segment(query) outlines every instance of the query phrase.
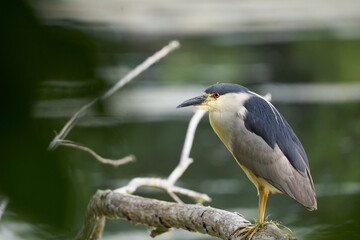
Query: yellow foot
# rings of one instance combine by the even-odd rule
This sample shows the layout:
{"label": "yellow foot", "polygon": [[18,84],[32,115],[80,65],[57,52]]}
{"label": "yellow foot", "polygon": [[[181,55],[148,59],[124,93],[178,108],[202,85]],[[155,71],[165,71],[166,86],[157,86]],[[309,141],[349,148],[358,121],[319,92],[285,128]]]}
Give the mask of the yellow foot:
{"label": "yellow foot", "polygon": [[236,236],[240,237],[240,240],[243,240],[247,238],[248,236],[248,240],[251,240],[253,236],[254,236],[256,232],[258,232],[260,228],[269,223],[270,222],[267,222],[263,223],[259,223],[251,224],[245,227],[239,227],[230,235],[234,236],[238,231],[240,233]]}

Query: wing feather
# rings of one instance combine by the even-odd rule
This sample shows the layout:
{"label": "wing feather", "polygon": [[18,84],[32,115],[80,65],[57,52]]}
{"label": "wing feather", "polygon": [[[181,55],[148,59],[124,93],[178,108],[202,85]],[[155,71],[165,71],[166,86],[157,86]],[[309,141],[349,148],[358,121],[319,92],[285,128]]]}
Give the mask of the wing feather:
{"label": "wing feather", "polygon": [[277,144],[280,149],[295,169],[304,173],[309,166],[307,157],[303,147],[293,130],[282,115],[268,102],[266,100],[256,96],[253,96],[244,103],[244,107],[248,110],[244,120],[245,126],[248,130],[261,137],[273,150]]}

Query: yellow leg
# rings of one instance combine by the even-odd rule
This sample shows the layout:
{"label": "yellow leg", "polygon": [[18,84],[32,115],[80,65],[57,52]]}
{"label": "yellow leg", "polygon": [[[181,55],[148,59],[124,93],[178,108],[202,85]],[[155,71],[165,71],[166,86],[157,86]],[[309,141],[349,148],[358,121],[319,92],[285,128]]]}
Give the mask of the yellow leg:
{"label": "yellow leg", "polygon": [[258,220],[260,224],[263,224],[264,222],[264,218],[266,206],[268,196],[269,192],[269,190],[266,190],[264,187],[260,186],[258,190],[259,192],[259,218]]}
{"label": "yellow leg", "polygon": [[245,239],[248,237],[249,240],[251,240],[254,235],[264,224],[264,218],[267,200],[269,192],[270,191],[266,190],[263,186],[258,187],[259,199],[259,218],[255,225],[251,224],[246,227],[240,227],[235,230],[232,234],[233,235],[239,231],[242,230],[239,236],[241,240]]}

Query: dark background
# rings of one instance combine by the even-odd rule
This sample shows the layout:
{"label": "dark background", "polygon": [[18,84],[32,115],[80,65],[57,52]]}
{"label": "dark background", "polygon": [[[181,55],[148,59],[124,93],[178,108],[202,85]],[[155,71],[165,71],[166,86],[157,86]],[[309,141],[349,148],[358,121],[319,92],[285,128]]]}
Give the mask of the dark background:
{"label": "dark background", "polygon": [[[78,20],[76,8],[77,1],[71,2],[61,9],[63,1],[53,1],[55,7],[51,8],[44,2],[8,1],[1,9],[1,23],[3,31],[0,44],[1,56],[0,94],[1,118],[0,200],[8,197],[9,203],[0,223],[0,239],[72,239],[81,227],[87,202],[97,189],[114,189],[125,184],[132,178],[139,176],[168,176],[178,161],[191,111],[171,110],[161,106],[170,99],[165,97],[166,88],[178,93],[170,105],[174,107],[187,97],[184,87],[199,89],[198,95],[206,86],[219,82],[232,82],[242,84],[263,95],[279,86],[286,86],[287,91],[273,92],[273,103],[291,124],[307,151],[318,197],[318,212],[308,212],[298,203],[283,195],[270,195],[266,214],[271,219],[278,220],[295,231],[300,238],[317,239],[359,238],[360,164],[360,93],[349,90],[359,89],[360,67],[360,46],[358,26],[359,15],[352,13],[335,29],[309,22],[300,28],[290,25],[281,30],[263,29],[255,24],[249,26],[248,31],[228,28],[236,21],[221,28],[216,24],[205,31],[201,24],[207,21],[206,16],[199,20],[199,32],[191,32],[180,24],[170,31],[156,18],[147,32],[134,29],[125,21],[118,25],[90,19]],[[209,194],[212,198],[211,206],[240,212],[250,219],[257,217],[257,192],[214,133],[205,116],[198,128],[191,156],[196,160],[180,180],[179,185]],[[113,83],[174,38],[180,40],[182,47],[152,67],[107,101],[99,103],[69,134],[69,138],[92,148],[105,157],[117,158],[133,153],[137,158],[136,162],[117,168],[101,165],[86,153],[61,147],[53,151],[47,151],[48,144],[75,111],[110,87]],[[150,238],[144,226],[134,227],[123,221],[108,221],[103,239]],[[335,90],[315,93],[327,98],[295,98],[308,95],[301,86],[305,85],[314,89],[319,86],[334,86]],[[203,239],[209,237],[198,234],[186,234],[181,230],[163,235],[160,239]],[[166,7],[153,14],[171,22],[172,13],[181,14],[192,6],[175,6],[169,13]],[[148,96],[145,107],[141,108],[121,96],[134,96],[145,91]],[[159,190],[141,189],[138,194],[168,200],[168,196]],[[129,2],[123,1],[113,5],[125,16],[134,8]],[[142,14],[134,12],[135,19],[141,19]],[[154,111],[156,103],[162,113]],[[246,10],[235,4],[233,9]],[[296,94],[286,98],[288,91]],[[185,202],[194,202],[185,198]]]}

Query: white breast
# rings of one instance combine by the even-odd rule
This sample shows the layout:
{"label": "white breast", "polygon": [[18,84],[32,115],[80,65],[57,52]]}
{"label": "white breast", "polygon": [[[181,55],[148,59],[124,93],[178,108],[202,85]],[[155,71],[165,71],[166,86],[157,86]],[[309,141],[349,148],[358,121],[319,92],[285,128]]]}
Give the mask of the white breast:
{"label": "white breast", "polygon": [[215,110],[210,110],[209,117],[210,123],[213,129],[218,136],[229,150],[231,153],[230,146],[230,138],[233,136],[235,124],[235,121],[238,121],[239,119],[243,119],[246,113],[246,108],[243,106],[244,102],[250,97],[247,93],[241,94],[230,94],[232,93],[221,96],[218,100],[213,103],[213,109]]}
{"label": "white breast", "polygon": [[229,147],[230,143],[230,138],[232,130],[233,132],[233,127],[231,123],[227,119],[232,116],[228,116],[232,113],[227,112],[223,113],[223,112],[214,111],[209,113],[209,120],[212,127],[215,132],[224,144],[228,149],[231,152]]}

